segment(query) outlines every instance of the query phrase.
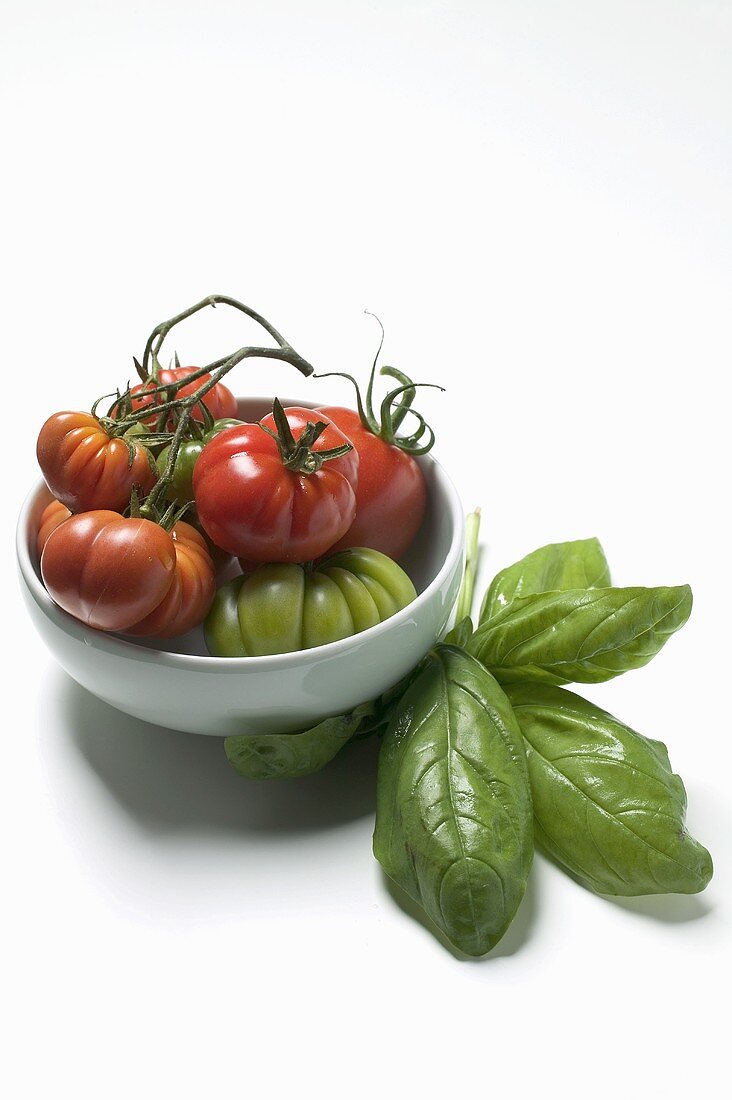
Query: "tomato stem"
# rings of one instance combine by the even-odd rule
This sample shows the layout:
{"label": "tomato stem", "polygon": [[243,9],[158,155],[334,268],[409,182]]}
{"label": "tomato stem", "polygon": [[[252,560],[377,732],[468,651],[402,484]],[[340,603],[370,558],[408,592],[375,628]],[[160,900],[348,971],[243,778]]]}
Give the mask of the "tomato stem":
{"label": "tomato stem", "polygon": [[[377,364],[384,340],[384,329],[379,317],[367,310],[367,314],[376,320],[380,329],[380,341],[370,372],[365,397],[362,397],[359,385],[353,376],[344,372],[328,372],[314,377],[344,377],[355,387],[358,414],[365,428],[389,444],[397,447],[407,453],[416,456],[427,453],[435,443],[434,432],[423,416],[411,407],[418,388],[435,388],[444,393],[444,387],[434,384],[413,382],[407,375],[391,366],[382,366],[379,372],[380,376],[393,378],[401,384],[387,393],[381,403],[378,418],[373,409],[373,395]],[[408,413],[418,421],[414,432],[408,435],[399,435],[398,430]]]}
{"label": "tomato stem", "polygon": [[[226,304],[238,309],[259,323],[275,340],[277,347],[246,346],[193,372],[174,382],[161,386],[156,385],[144,391],[145,396],[162,393],[167,399],[154,405],[152,411],[158,415],[158,428],[165,427],[169,413],[175,411],[178,420],[171,441],[165,470],[141,507],[142,514],[157,517],[172,477],[180,446],[190,430],[191,417],[196,406],[201,405],[205,396],[235,365],[250,357],[274,359],[289,363],[306,376],[313,374],[314,369],[264,317],[235,299],[220,295],[212,295],[158,326],[148,339],[141,364],[135,361],[138,374],[146,384],[152,376],[149,367],[151,356],[155,369],[164,339],[175,325],[209,305]],[[115,424],[115,431],[121,434],[133,425],[149,418],[151,414],[150,405],[129,413],[122,422]],[[179,390],[207,374],[211,376],[186,398],[175,397]]]}
{"label": "tomato stem", "polygon": [[[217,304],[227,305],[240,311],[254,320],[273,338],[280,348],[293,350],[289,344],[274,327],[260,314],[232,297],[214,294],[207,297],[168,320],[159,324],[153,331],[147,341],[139,374],[143,382],[148,381],[150,376],[149,362],[152,355],[154,361],[158,361],[163,343],[170,331],[178,324],[208,306],[215,308]],[[312,368],[302,359],[301,363],[308,367],[303,373],[308,374],[312,373]]]}
{"label": "tomato stem", "polygon": [[318,471],[326,461],[344,456],[352,449],[352,445],[347,442],[339,446],[314,452],[311,447],[329,425],[325,421],[308,422],[298,439],[295,439],[280,400],[275,398],[273,404],[273,417],[277,431],[273,431],[261,422],[259,427],[275,440],[284,466],[288,469],[309,475]]}

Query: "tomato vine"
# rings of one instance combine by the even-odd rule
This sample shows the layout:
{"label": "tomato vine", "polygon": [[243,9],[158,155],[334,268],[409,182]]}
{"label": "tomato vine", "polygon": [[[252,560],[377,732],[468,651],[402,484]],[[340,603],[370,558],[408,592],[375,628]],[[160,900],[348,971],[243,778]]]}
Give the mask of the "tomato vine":
{"label": "tomato vine", "polygon": [[[203,404],[203,399],[239,362],[252,357],[274,359],[289,363],[305,376],[313,375],[314,369],[271,324],[260,314],[243,303],[224,295],[210,295],[155,327],[148,338],[141,362],[135,359],[137,372],[144,384],[155,379],[154,371],[165,339],[177,325],[206,307],[221,304],[233,307],[257,322],[273,339],[277,346],[257,345],[242,346],[234,352],[194,371],[174,382],[146,387],[145,396],[163,395],[165,400],[153,406],[153,412],[159,415],[159,424],[165,424],[169,414],[174,413],[178,421],[173,432],[156,431],[135,437],[137,442],[147,440],[158,443],[170,443],[166,467],[155,485],[139,508],[139,515],[148,518],[159,518],[167,490],[170,484],[181,444],[188,434],[195,406]],[[99,418],[104,427],[112,434],[124,437],[125,431],[151,418],[150,404],[134,412],[123,404],[129,396],[129,389],[115,400],[108,416]],[[205,376],[210,375],[194,392],[183,398],[175,396],[180,389]],[[114,419],[114,410],[121,407],[125,410],[121,419]]]}

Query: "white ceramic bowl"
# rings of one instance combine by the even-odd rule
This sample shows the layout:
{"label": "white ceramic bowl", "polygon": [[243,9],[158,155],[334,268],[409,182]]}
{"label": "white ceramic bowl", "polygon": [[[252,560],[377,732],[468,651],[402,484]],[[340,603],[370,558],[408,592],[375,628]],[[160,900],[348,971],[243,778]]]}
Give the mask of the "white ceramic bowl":
{"label": "white ceramic bowl", "polygon": [[[207,656],[200,628],[171,643],[144,643],[89,628],[56,606],[41,583],[35,544],[40,514],[52,496],[43,482],[39,482],[26,499],[18,521],[17,548],[21,585],[29,612],[41,637],[63,668],[83,687],[121,711],[155,724],[179,730],[215,735],[291,731],[307,728],[326,716],[342,713],[377,696],[399,681],[421,659],[445,628],[457,597],[463,567],[464,515],[456,490],[438,462],[428,455],[419,459],[428,484],[428,507],[421,531],[402,563],[419,592],[415,601],[390,619],[351,638],[296,653],[246,658],[219,658]],[[239,416],[246,420],[257,420],[271,410],[271,399],[248,399],[239,401]],[[291,400],[289,404],[311,405]]]}

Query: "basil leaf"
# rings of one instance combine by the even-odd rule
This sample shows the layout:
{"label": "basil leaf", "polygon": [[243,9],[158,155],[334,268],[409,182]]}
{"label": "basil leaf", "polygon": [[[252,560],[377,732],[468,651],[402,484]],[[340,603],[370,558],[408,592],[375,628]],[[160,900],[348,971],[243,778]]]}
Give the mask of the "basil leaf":
{"label": "basil leaf", "polygon": [[239,774],[251,779],[262,780],[303,777],[319,771],[358,733],[363,733],[370,729],[369,719],[375,714],[374,704],[364,704],[348,714],[326,719],[317,725],[303,732],[287,734],[258,734],[231,736],[225,739],[224,747],[228,760]]}
{"label": "basil leaf", "polygon": [[473,633],[473,626],[470,617],[465,617],[451,629],[444,639],[444,643],[456,646],[460,648],[465,648]]}
{"label": "basil leaf", "polygon": [[493,677],[476,661],[459,648],[439,644],[427,657],[419,674],[395,708],[384,736],[379,759],[374,853],[387,874],[417,902],[454,945],[467,955],[483,955],[500,940],[514,916],[524,893],[533,853],[531,805],[522,737],[507,699]]}
{"label": "basil leaf", "polygon": [[609,570],[603,549],[596,537],[547,545],[534,551],[512,565],[500,571],[492,581],[486,593],[481,607],[480,618],[481,623],[500,613],[514,598],[545,592],[610,586],[611,582]]}
{"label": "basil leaf", "polygon": [[672,772],[665,744],[645,738],[595,705],[564,689],[527,683],[507,689],[525,740],[535,819],[536,844],[585,885],[603,894],[632,896],[670,892],[695,893],[705,888],[712,875],[711,855],[684,828],[686,796],[681,778]]}
{"label": "basil leaf", "polygon": [[570,682],[598,683],[647,664],[666,642],[669,636],[686,622],[691,611],[692,595],[688,586],[657,588],[597,588],[538,594],[514,599],[502,612],[479,627],[467,647],[493,674],[501,683],[535,681],[559,685]]}

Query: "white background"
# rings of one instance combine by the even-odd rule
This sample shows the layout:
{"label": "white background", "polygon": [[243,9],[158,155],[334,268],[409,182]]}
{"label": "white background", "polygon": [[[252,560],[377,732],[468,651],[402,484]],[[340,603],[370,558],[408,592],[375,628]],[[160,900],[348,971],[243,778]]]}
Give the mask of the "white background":
{"label": "white background", "polygon": [[[76,1097],[375,1096],[528,1094],[555,1082],[565,1096],[717,1096],[729,1039],[716,998],[729,988],[730,817],[729,378],[732,271],[732,5],[728,2],[506,2],[110,3],[2,0],[2,264],[7,668],[3,741],[3,985],[6,1094],[15,1098],[54,1096],[65,1083]],[[217,742],[144,726],[89,697],[61,673],[30,628],[14,587],[11,539],[15,513],[35,476],[34,435],[49,412],[83,406],[127,379],[151,326],[212,291],[234,294],[263,311],[318,368],[365,372],[377,337],[364,308],[378,312],[387,328],[386,358],[419,379],[445,382],[449,392],[422,396],[439,435],[437,450],[469,506],[484,507],[484,576],[547,541],[599,535],[619,584],[692,583],[697,601],[691,622],[649,667],[586,693],[646,734],[665,741],[689,791],[689,829],[713,850],[717,876],[702,896],[613,901],[590,895],[538,856],[521,913],[497,950],[483,962],[459,961],[394,900],[371,854],[375,752],[367,745],[310,780],[258,787],[233,775]],[[185,361],[203,361],[248,340],[246,324],[219,311],[186,328],[176,345]],[[285,366],[253,363],[237,368],[237,392],[312,394]],[[327,381],[317,395],[345,401],[345,384]]]}

